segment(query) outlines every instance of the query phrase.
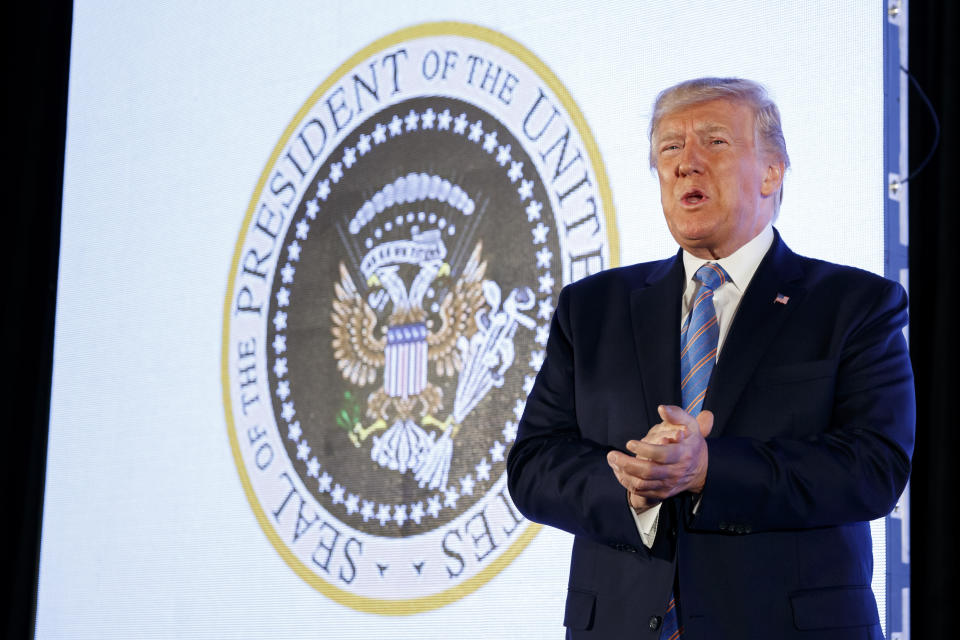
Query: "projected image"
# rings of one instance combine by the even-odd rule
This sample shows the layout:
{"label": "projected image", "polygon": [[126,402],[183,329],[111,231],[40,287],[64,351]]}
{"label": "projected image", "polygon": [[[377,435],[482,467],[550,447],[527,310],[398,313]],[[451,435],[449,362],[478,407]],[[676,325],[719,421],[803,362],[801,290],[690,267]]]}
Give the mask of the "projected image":
{"label": "projected image", "polygon": [[[708,75],[749,77],[765,84],[780,107],[791,163],[777,229],[797,253],[883,272],[883,241],[882,30],[874,3],[785,7],[775,22],[756,28],[763,3],[639,7],[625,1],[600,10],[577,3],[394,3],[367,1],[329,7],[294,0],[271,6],[245,2],[228,14],[206,3],[75,3],[54,363],[36,627],[37,638],[229,637],[446,638],[562,638],[573,535],[524,519],[507,488],[507,462],[529,394],[544,363],[551,321],[563,286],[613,267],[673,256],[678,249],[665,224],[656,174],[649,170],[646,133],[656,92],[683,79]],[[885,625],[886,529],[874,522],[874,586]],[[725,42],[669,36],[682,26],[707,19]],[[826,146],[848,149],[847,173],[841,183],[823,159]]]}
{"label": "projected image", "polygon": [[263,188],[251,204],[232,277],[234,282],[225,317],[225,384],[231,392],[231,441],[260,523],[291,567],[318,590],[349,606],[379,614],[432,609],[479,588],[516,556],[537,531],[516,512],[505,486],[505,453],[514,440],[526,397],[543,362],[554,302],[564,281],[608,262],[600,186],[607,186],[602,166],[591,166],[587,149],[563,103],[571,101],[554,77],[533,71],[543,64],[499,34],[467,25],[428,24],[375,43],[304,110],[264,171]]}

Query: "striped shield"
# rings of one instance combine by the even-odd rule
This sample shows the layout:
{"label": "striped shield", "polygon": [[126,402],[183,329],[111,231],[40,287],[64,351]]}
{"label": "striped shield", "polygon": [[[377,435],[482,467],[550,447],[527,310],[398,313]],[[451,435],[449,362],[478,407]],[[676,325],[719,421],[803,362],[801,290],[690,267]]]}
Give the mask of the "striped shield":
{"label": "striped shield", "polygon": [[424,323],[390,326],[387,333],[387,345],[385,351],[384,389],[389,396],[406,398],[420,393],[426,387],[428,359],[427,330]]}

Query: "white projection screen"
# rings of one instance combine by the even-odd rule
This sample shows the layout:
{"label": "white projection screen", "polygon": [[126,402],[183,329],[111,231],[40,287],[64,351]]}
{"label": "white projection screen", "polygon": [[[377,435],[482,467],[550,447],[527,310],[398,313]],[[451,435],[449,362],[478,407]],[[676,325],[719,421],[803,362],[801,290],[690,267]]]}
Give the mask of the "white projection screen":
{"label": "white projection screen", "polygon": [[[884,274],[883,22],[878,2],[531,2],[498,0],[394,2],[132,2],[79,0],[74,9],[54,362],[36,623],[37,638],[561,638],[571,536],[520,519],[505,489],[504,459],[541,355],[553,302],[562,285],[602,268],[669,256],[677,250],[662,218],[646,137],[652,100],[660,89],[691,76],[742,76],[765,83],[780,106],[791,161],[778,228],[792,250]],[[885,620],[885,528],[875,522],[875,588]]]}

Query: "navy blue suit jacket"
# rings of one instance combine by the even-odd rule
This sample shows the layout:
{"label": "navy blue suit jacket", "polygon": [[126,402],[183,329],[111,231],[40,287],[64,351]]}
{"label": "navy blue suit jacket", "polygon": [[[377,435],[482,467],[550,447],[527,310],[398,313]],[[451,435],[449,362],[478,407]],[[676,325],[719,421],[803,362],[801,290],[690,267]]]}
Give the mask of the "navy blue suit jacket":
{"label": "navy blue suit jacket", "polygon": [[508,462],[509,489],[518,508],[528,518],[575,534],[564,623],[570,638],[657,638],[656,618],[663,615],[677,575],[685,639],[881,638],[879,620],[870,584],[873,565],[868,521],[886,515],[898,500],[909,475],[915,424],[915,405],[912,372],[902,329],[907,320],[906,294],[898,284],[861,270],[797,256],[777,236],[743,296],[715,368],[704,406],[715,413],[706,482],[695,514],[689,493],[664,501],[653,549],[642,544],[623,489],[606,463],[606,452],[640,438],[659,421],[657,405],[680,404],[679,333],[684,271],[681,257],[605,271],[568,286],[560,294],[547,347],[547,356],[527,403]]}

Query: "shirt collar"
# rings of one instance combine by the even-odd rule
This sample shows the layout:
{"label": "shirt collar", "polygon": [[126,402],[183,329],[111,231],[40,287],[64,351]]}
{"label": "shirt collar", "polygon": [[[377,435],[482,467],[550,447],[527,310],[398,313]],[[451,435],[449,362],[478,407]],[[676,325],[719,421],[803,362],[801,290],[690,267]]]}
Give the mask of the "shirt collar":
{"label": "shirt collar", "polygon": [[715,261],[708,260],[697,257],[683,249],[683,260],[686,277],[685,281],[689,281],[700,267],[707,262],[714,262],[720,265],[730,277],[731,282],[741,293],[745,290],[763,258],[773,243],[774,235],[771,222],[759,234],[742,246],[729,256]]}

